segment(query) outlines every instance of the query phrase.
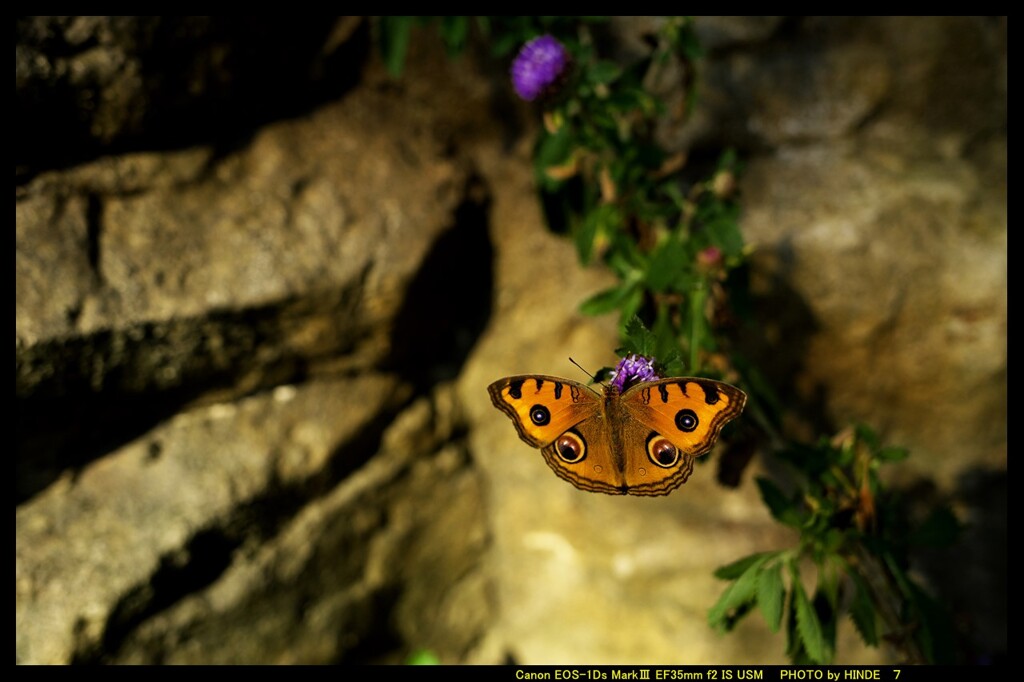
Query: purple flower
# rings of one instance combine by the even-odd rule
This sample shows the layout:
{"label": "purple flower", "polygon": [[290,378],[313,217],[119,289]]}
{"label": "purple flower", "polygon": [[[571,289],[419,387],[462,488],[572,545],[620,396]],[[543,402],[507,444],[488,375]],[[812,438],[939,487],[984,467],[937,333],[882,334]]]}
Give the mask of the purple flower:
{"label": "purple flower", "polygon": [[660,378],[655,370],[651,360],[643,356],[633,354],[629,356],[622,358],[613,372],[611,382],[614,387],[621,393],[631,386],[637,383],[653,381]]}
{"label": "purple flower", "polygon": [[562,44],[551,35],[545,34],[531,40],[523,46],[513,62],[511,69],[513,85],[518,95],[524,100],[531,101],[535,99],[556,83],[569,64],[570,56]]}

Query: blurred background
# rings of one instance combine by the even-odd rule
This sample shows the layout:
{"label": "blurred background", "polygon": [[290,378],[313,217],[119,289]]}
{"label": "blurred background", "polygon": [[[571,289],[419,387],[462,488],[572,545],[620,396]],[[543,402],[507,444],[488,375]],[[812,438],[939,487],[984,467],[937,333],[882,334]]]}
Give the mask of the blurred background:
{"label": "blurred background", "polygon": [[[18,17],[16,24],[16,659],[22,663],[398,663],[423,650],[442,663],[593,664],[785,663],[786,636],[749,617],[727,635],[709,627],[707,614],[726,586],[713,571],[751,553],[793,546],[797,533],[774,521],[754,481],[779,467],[763,447],[729,471],[716,453],[702,459],[687,485],[664,498],[624,498],[581,492],[556,477],[489,401],[487,384],[508,374],[545,373],[586,381],[569,356],[591,371],[614,364],[620,335],[614,315],[582,316],[580,302],[615,283],[606,267],[581,267],[573,243],[547,226],[533,168],[534,143],[542,126],[539,107],[516,98],[509,79],[510,56],[496,59],[477,31],[454,59],[428,25],[412,31],[401,77],[386,70],[373,17]],[[914,554],[909,569],[952,614],[961,662],[999,662],[1006,653],[1006,46],[1006,18],[696,17],[701,48],[694,108],[685,119],[658,132],[663,143],[697,164],[729,146],[744,162],[737,180],[755,327],[739,343],[796,416],[786,423],[792,435],[813,438],[821,425],[866,424],[911,454],[887,470],[887,483],[916,503],[943,503],[963,527],[955,545]],[[658,18],[613,18],[600,31],[612,54],[624,59],[658,29]],[[834,634],[837,664],[899,661],[887,646],[867,647],[847,618]]]}

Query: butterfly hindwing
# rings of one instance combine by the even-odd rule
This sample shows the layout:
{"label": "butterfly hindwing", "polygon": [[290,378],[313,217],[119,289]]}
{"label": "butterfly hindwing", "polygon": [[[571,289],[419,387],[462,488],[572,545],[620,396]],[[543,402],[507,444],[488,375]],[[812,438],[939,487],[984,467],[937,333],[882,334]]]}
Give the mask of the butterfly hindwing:
{"label": "butterfly hindwing", "polygon": [[611,425],[603,413],[585,420],[572,427],[562,434],[552,443],[541,450],[545,460],[558,476],[582,490],[612,494],[622,494],[626,492],[622,457],[612,446]]}

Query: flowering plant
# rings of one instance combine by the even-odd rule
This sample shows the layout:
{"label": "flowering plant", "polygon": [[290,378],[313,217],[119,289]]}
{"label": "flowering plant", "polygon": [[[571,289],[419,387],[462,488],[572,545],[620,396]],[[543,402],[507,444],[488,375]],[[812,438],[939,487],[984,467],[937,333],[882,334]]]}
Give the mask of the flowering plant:
{"label": "flowering plant", "polygon": [[[883,447],[871,430],[861,426],[812,444],[788,442],[782,429],[784,407],[761,374],[733,346],[733,302],[746,299],[743,265],[747,254],[739,227],[738,157],[726,149],[711,166],[687,162],[687,150],[666,145],[658,133],[665,125],[682,126],[695,98],[695,60],[701,56],[692,19],[666,16],[646,39],[651,52],[634,64],[601,58],[589,27],[598,17],[477,17],[477,24],[497,55],[510,58],[510,88],[543,112],[534,157],[536,183],[550,228],[571,235],[582,264],[602,263],[618,276],[618,283],[583,302],[581,311],[595,315],[618,312],[623,345],[617,367],[600,371],[620,393],[636,383],[684,374],[712,375],[741,385],[750,397],[746,413],[723,457],[735,450],[761,448],[777,462],[792,467],[797,489],[789,493],[764,477],[756,483],[774,519],[800,533],[796,548],[752,555],[718,569],[716,576],[730,583],[708,614],[710,625],[725,632],[757,608],[773,632],[786,625],[787,654],[794,663],[830,663],[834,657],[837,622],[848,612],[867,645],[890,641],[907,661],[942,662],[953,654],[941,607],[909,576],[909,553],[916,537],[938,544],[953,542],[957,528],[955,517],[941,507],[916,530],[894,521],[901,513],[897,497],[884,489],[876,468],[906,456],[901,449]],[[390,69],[398,73],[414,17],[381,17],[380,44]],[[441,17],[440,35],[453,51],[465,43],[471,21],[466,17]],[[649,87],[671,66],[677,86],[675,107]],[[814,563],[817,583],[808,595],[800,567]]]}
{"label": "flowering plant", "polygon": [[611,384],[621,393],[633,385],[643,382],[655,381],[660,378],[655,370],[653,361],[649,358],[635,354],[631,354],[622,358],[611,375]]}

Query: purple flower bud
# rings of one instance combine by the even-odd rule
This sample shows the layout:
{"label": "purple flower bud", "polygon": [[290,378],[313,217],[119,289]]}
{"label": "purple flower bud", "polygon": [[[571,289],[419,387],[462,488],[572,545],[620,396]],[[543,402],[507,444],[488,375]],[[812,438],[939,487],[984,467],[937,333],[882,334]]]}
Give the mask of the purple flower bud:
{"label": "purple flower bud", "polygon": [[697,256],[698,263],[705,266],[713,266],[720,263],[723,255],[721,249],[715,246],[709,246],[698,253]]}
{"label": "purple flower bud", "polygon": [[621,393],[634,384],[645,382],[654,381],[660,378],[656,372],[651,360],[643,356],[633,354],[629,356],[622,358],[613,372],[611,382],[614,387]]}
{"label": "purple flower bud", "polygon": [[514,88],[519,96],[527,102],[535,99],[556,83],[569,64],[570,56],[562,44],[552,36],[545,34],[531,40],[523,46],[513,62],[511,69],[511,75]]}

